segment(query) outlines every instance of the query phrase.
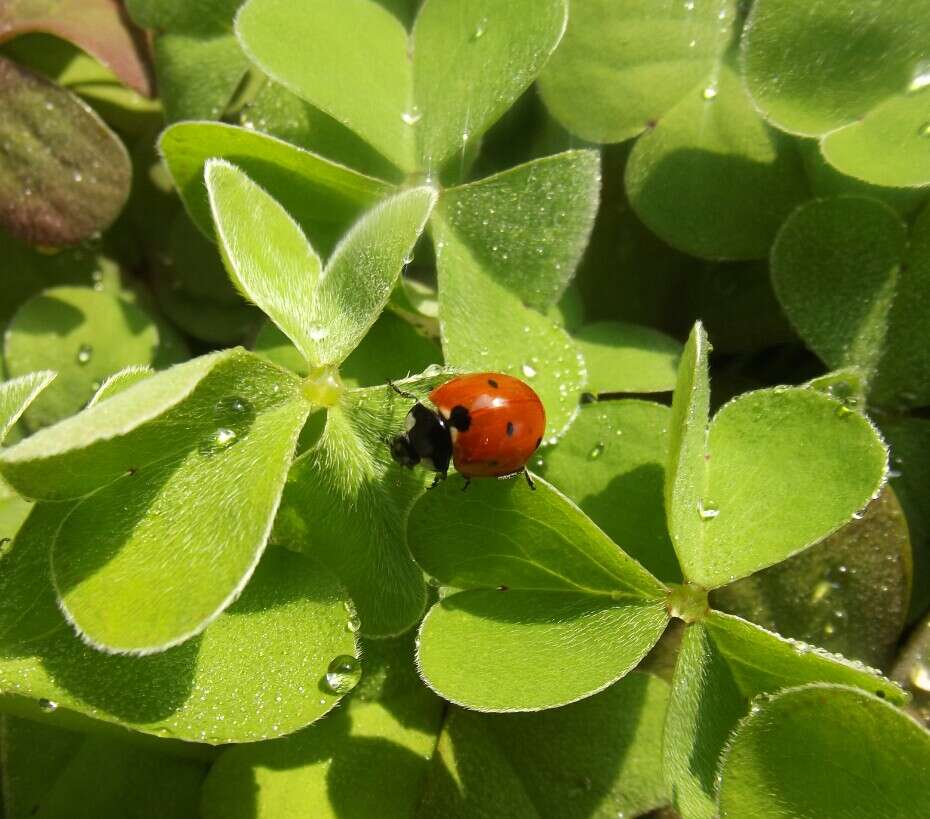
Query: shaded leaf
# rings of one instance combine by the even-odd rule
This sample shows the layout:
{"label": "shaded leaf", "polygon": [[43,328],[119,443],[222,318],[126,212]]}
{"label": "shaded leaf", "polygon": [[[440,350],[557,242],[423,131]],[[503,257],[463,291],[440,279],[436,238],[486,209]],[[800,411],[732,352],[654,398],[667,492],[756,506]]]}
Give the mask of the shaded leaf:
{"label": "shaded leaf", "polygon": [[841,171],[880,185],[918,185],[930,182],[930,162],[926,150],[921,150],[920,130],[926,119],[929,92],[921,91],[930,58],[930,14],[902,0],[873,4],[858,3],[853,0],[814,0],[799,12],[789,0],[764,0],[753,5],[743,36],[743,64],[747,87],[757,107],[778,127],[802,135],[822,137],[821,151]]}
{"label": "shaded leaf", "polygon": [[676,810],[689,817],[714,817],[719,761],[729,734],[750,708],[750,701],[790,686],[817,681],[830,682],[856,686],[900,704],[906,697],[900,689],[871,670],[802,643],[788,641],[736,617],[713,612],[703,621],[686,629],[675,671],[663,743],[664,766],[667,780],[673,791]]}
{"label": "shaded leaf", "polygon": [[811,685],[786,691],[752,713],[734,733],[721,768],[720,815],[725,818],[750,816],[791,819],[801,815],[815,819],[841,817],[868,819],[875,816],[920,817],[926,808],[923,784],[930,773],[930,735],[907,716],[878,698],[844,686]]}
{"label": "shaded leaf", "polygon": [[4,147],[0,159],[0,224],[13,235],[30,243],[55,246],[73,244],[109,226],[122,208],[128,196],[131,170],[127,152],[117,137],[89,107],[70,93],[36,74],[0,57],[0,105],[6,113],[0,122],[0,142]]}
{"label": "shaded leaf", "polygon": [[647,0],[635,0],[619,5],[609,0],[572,0],[571,12],[564,37],[539,79],[540,92],[550,111],[569,131],[594,142],[619,142],[635,136],[650,127],[696,87],[697,83],[710,76],[729,40],[735,5],[729,0],[702,0],[655,5]]}
{"label": "shaded leaf", "polygon": [[[312,806],[315,816],[376,815],[380,817],[411,817],[416,812],[442,720],[443,705],[415,676],[412,639],[408,635],[394,640],[363,643],[361,681],[342,707],[320,722],[295,735],[273,742],[238,746],[224,753],[213,767],[204,788],[204,819],[277,819],[294,811],[296,805]],[[357,786],[364,779],[365,787]]]}
{"label": "shaded leaf", "polygon": [[62,285],[79,285],[118,295],[121,286],[119,266],[115,261],[102,253],[99,248],[82,245],[50,254],[34,249],[4,233],[0,232],[0,272],[4,285],[0,294],[0,322],[5,328],[18,307],[32,296],[46,289]]}
{"label": "shaded leaf", "polygon": [[857,197],[839,197],[811,202],[792,214],[780,231],[771,256],[773,280],[777,294],[791,322],[808,345],[833,369],[856,366],[865,372],[874,401],[921,405],[930,402],[930,392],[924,385],[930,382],[930,335],[923,320],[928,302],[925,292],[930,284],[930,207],[921,211],[912,228],[910,242],[902,219],[888,207],[875,200]]}
{"label": "shaded leaf", "polygon": [[[419,619],[427,602],[423,575],[411,557],[403,535],[407,512],[429,478],[425,470],[408,471],[392,460],[388,441],[401,432],[411,403],[385,386],[348,391],[339,405],[326,411],[325,427],[318,443],[295,462],[286,486],[273,537],[277,541],[312,555],[340,577],[356,606],[364,636],[394,636],[410,629]],[[438,369],[398,384],[424,396],[444,378]]]}
{"label": "shaded leaf", "polygon": [[625,183],[630,202],[644,223],[668,243],[689,254],[712,259],[758,259],[766,256],[778,228],[794,207],[808,198],[808,190],[800,159],[789,140],[765,124],[752,104],[735,69],[726,60],[706,83],[695,88],[635,144],[626,168]]}
{"label": "shaded leaf", "polygon": [[55,604],[54,591],[49,581],[47,546],[71,504],[39,504],[2,560],[0,581],[0,708],[9,713],[36,719],[52,706],[63,721],[71,711],[155,735],[209,743],[248,742],[291,733],[324,715],[339,699],[325,683],[325,674],[333,657],[355,654],[355,639],[346,626],[348,601],[333,577],[312,560],[280,549],[269,550],[240,598],[196,639],[149,658],[106,655],[84,645],[67,626]]}
{"label": "shaded leaf", "polygon": [[925,612],[930,604],[930,493],[930,424],[927,419],[901,417],[883,419],[882,430],[891,448],[889,481],[905,513],[913,552],[913,582],[909,620],[914,620]]}
{"label": "shaded leaf", "polygon": [[154,41],[155,64],[159,90],[169,122],[184,119],[219,119],[250,65],[232,32],[232,19],[242,0],[209,0],[194,5],[178,0],[127,0],[126,7],[139,25],[156,30]]}
{"label": "shaded leaf", "polygon": [[276,82],[267,79],[253,99],[243,110],[240,116],[240,124],[247,128],[256,129],[313,153],[326,157],[363,173],[394,182],[401,182],[399,170],[352,130]]}
{"label": "shaded leaf", "polygon": [[483,715],[460,709],[452,709],[440,737],[419,815],[457,817],[488,815],[551,816],[606,819],[624,815],[635,815],[666,804],[669,798],[662,778],[660,752],[662,727],[668,696],[668,684],[651,675],[635,671],[605,691],[576,704],[537,714]]}
{"label": "shaded leaf", "polygon": [[553,447],[546,447],[530,465],[568,496],[616,543],[657,577],[666,582],[680,582],[681,573],[668,535],[663,497],[663,483],[667,449],[669,410],[666,406],[638,400],[622,400],[583,405],[569,432]]}
{"label": "shaded leaf", "polygon": [[86,736],[12,718],[4,718],[0,724],[0,745],[5,763],[4,800],[9,806],[7,819],[23,819],[36,815],[53,819],[125,819],[128,815],[138,819],[186,819],[196,813],[206,766],[200,761],[161,754],[109,737]]}
{"label": "shaded leaf", "polygon": [[671,391],[675,386],[678,363],[682,350],[681,343],[654,328],[621,322],[598,322],[582,326],[573,336],[584,358],[588,372],[587,390],[594,394],[617,393],[645,393]]}
{"label": "shaded leaf", "polygon": [[58,371],[58,378],[25,413],[24,421],[31,430],[45,427],[76,413],[86,405],[106,377],[128,366],[146,366],[154,363],[159,352],[160,340],[159,330],[145,311],[121,298],[86,287],[57,287],[38,294],[21,306],[8,325],[4,339],[4,360],[8,373],[15,377],[42,369]]}
{"label": "shaded leaf", "polygon": [[[77,95],[90,104],[101,117],[121,134],[135,136],[148,133],[161,126],[163,119],[161,102],[151,96],[151,71],[146,54],[142,67],[149,91],[141,93],[128,85],[112,70],[76,45],[51,34],[29,32],[2,44],[0,50],[17,63],[37,71]],[[133,27],[133,37],[139,33]],[[68,3],[77,8],[79,3]]]}

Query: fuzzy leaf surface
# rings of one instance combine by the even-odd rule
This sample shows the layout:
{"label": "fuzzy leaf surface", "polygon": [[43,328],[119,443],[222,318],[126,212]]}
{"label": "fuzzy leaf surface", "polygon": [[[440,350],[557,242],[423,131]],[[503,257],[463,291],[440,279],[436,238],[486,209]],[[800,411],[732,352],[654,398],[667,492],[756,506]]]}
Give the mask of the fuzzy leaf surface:
{"label": "fuzzy leaf surface", "polygon": [[575,505],[540,479],[534,492],[521,480],[476,482],[464,497],[451,480],[421,497],[411,512],[406,536],[417,562],[439,583],[457,590],[434,605],[421,626],[418,660],[423,678],[446,699],[483,711],[536,710],[566,704],[599,691],[631,670],[659,638],[668,620],[662,597],[665,587],[601,532]]}

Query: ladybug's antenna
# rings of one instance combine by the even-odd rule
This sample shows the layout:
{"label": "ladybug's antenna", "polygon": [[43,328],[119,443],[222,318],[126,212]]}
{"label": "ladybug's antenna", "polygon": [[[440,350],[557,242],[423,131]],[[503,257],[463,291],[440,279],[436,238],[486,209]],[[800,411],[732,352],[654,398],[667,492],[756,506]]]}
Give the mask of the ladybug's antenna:
{"label": "ladybug's antenna", "polygon": [[387,382],[387,384],[393,391],[402,396],[417,401],[419,400],[417,395],[400,389],[393,381],[389,379]]}

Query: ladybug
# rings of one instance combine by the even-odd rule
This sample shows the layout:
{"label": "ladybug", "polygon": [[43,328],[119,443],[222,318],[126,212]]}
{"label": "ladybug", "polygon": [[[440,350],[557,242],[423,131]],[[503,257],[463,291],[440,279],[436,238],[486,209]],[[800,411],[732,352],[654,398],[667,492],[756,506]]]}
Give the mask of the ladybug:
{"label": "ladybug", "polygon": [[[433,485],[446,478],[451,462],[465,478],[465,490],[472,478],[511,476],[523,472],[531,488],[536,489],[525,465],[541,443],[545,430],[545,410],[536,392],[521,380],[502,373],[475,373],[454,378],[433,390],[428,396],[435,410],[417,401],[406,416],[405,432],[390,441],[391,453],[395,461],[409,468],[420,464],[438,473]],[[400,395],[416,400],[417,396],[403,391],[389,381],[389,386]]]}

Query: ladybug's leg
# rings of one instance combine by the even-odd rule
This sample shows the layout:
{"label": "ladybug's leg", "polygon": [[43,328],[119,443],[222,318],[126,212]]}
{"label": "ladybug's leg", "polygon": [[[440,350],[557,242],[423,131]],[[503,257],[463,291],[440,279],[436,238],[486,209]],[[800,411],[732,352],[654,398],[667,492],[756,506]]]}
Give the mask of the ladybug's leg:
{"label": "ladybug's leg", "polygon": [[465,477],[464,483],[461,490],[462,492],[466,491],[469,487],[471,483],[471,478],[467,477]]}
{"label": "ladybug's leg", "polygon": [[536,486],[534,481],[525,465],[522,471],[530,489],[534,491],[536,490]]}
{"label": "ladybug's leg", "polygon": [[447,477],[446,473],[437,473],[435,476],[433,481],[429,488],[429,489],[433,489]]}
{"label": "ladybug's leg", "polygon": [[394,384],[392,380],[388,380],[387,384],[393,391],[402,396],[406,398],[412,399],[416,401],[419,400],[417,395],[406,391],[402,390]]}

